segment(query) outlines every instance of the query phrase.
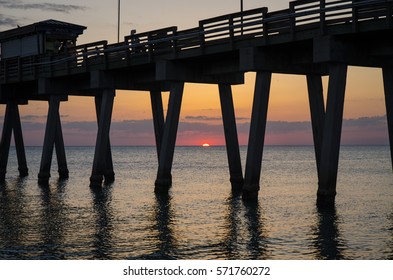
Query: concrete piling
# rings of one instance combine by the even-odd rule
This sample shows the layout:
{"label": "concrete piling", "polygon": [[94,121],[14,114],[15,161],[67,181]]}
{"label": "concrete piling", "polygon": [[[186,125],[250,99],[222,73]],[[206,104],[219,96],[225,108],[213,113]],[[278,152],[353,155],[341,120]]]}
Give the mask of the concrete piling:
{"label": "concrete piling", "polygon": [[156,181],[155,182],[155,192],[163,192],[167,191],[172,184],[172,179],[171,172],[176,141],[178,125],[179,121],[182,99],[184,86],[184,82],[173,82],[171,86],[168,108],[164,129],[163,140],[162,138],[161,149],[159,155],[159,163]]}
{"label": "concrete piling", "polygon": [[153,120],[155,137],[156,146],[157,152],[157,157],[159,161],[160,155],[161,145],[164,132],[164,123],[165,125],[164,117],[164,113],[163,108],[161,91],[159,90],[151,90],[150,93],[151,104]]}
{"label": "concrete piling", "polygon": [[309,104],[311,116],[311,120],[313,136],[315,154],[317,169],[318,175],[321,161],[321,154],[323,135],[323,129],[325,118],[325,112],[323,92],[322,79],[321,75],[307,75],[307,84],[308,88]]}
{"label": "concrete piling", "polygon": [[250,133],[248,145],[243,193],[243,199],[256,199],[260,188],[259,184],[261,172],[264,143],[267,118],[268,106],[272,73],[260,71],[261,72],[257,72],[253,103],[251,120]]}
{"label": "concrete piling", "polygon": [[235,115],[233,100],[231,86],[226,84],[219,84],[219,92],[222,115],[225,137],[227,154],[230,176],[230,181],[233,189],[236,190],[241,189],[244,183],[240,154]]}
{"label": "concrete piling", "polygon": [[7,166],[11,141],[12,131],[14,132],[14,137],[15,145],[17,156],[18,164],[18,168],[20,176],[23,177],[28,175],[28,171],[26,159],[24,143],[19,112],[18,104],[16,100],[10,100],[7,102],[4,120],[2,136],[0,146],[0,179],[4,181],[7,170]]}
{"label": "concrete piling", "polygon": [[319,177],[317,197],[317,204],[330,204],[334,203],[336,193],[337,173],[338,169],[340,145],[342,126],[344,103],[345,89],[346,85],[347,65],[343,64],[331,64],[330,67],[328,92],[326,112],[323,131],[323,135],[319,173]]}
{"label": "concrete piling", "polygon": [[108,165],[107,159],[109,143],[109,136],[112,114],[115,93],[115,89],[104,89],[102,92],[102,97],[101,104],[101,108],[99,113],[98,128],[93,165],[92,171],[90,179],[90,187],[96,187],[101,186],[104,178],[106,168]]}
{"label": "concrete piling", "polygon": [[56,95],[52,95],[49,100],[49,106],[46,127],[43,147],[41,160],[40,169],[38,176],[38,182],[41,184],[47,184],[51,175],[50,173],[53,153],[54,146],[56,145],[56,151],[60,178],[68,178],[68,170],[66,162],[64,143],[62,134],[59,111],[60,106],[61,96]]}
{"label": "concrete piling", "polygon": [[387,117],[388,132],[389,136],[390,150],[392,166],[393,166],[393,69],[392,67],[388,68],[387,67],[383,68],[383,75],[384,89],[385,101]]}

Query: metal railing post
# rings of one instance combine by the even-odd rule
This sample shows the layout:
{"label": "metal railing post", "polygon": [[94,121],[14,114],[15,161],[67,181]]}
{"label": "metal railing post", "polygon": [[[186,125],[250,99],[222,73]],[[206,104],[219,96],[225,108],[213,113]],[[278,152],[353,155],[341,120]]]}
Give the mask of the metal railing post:
{"label": "metal railing post", "polygon": [[[229,27],[229,33],[231,46],[233,49],[234,45],[234,24],[233,15],[229,15],[228,21]],[[243,33],[242,34],[243,36]]]}
{"label": "metal railing post", "polygon": [[357,6],[354,6],[352,2],[351,6],[352,4],[352,30],[354,33],[357,32],[358,28],[358,10]]}
{"label": "metal railing post", "polygon": [[325,35],[326,33],[326,15],[325,11],[326,5],[326,0],[320,0],[320,25],[321,35]]}
{"label": "metal railing post", "polygon": [[290,16],[290,29],[291,39],[293,40],[295,39],[296,25],[295,5],[295,2],[290,2],[289,4],[290,8],[289,9],[290,13],[289,18]]}
{"label": "metal railing post", "polygon": [[205,47],[205,43],[204,28],[203,23],[200,22],[199,25],[199,37],[200,47],[203,54],[204,52]]}
{"label": "metal railing post", "polygon": [[266,7],[262,12],[262,24],[264,43],[266,44],[268,41],[268,24],[266,20],[267,16],[267,13],[268,11]]}

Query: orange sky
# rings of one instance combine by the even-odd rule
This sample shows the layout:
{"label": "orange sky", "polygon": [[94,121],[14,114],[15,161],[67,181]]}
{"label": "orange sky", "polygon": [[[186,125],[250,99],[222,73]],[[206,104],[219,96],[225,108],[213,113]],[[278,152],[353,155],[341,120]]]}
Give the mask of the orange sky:
{"label": "orange sky", "polygon": [[[386,123],[381,70],[350,67],[348,73],[344,118],[353,120],[343,124],[343,144],[388,144]],[[266,144],[312,144],[312,140],[306,83],[305,76],[280,75],[273,74],[268,115],[268,120]],[[213,2],[209,10],[203,4],[205,0],[201,2],[170,0],[163,9],[157,1],[146,1],[140,6],[129,7],[129,2],[125,1],[122,13],[122,35],[127,32],[130,25],[142,30],[154,29],[171,25],[178,25],[180,29],[194,27],[200,19],[237,11],[239,3],[220,0]],[[218,91],[218,86],[212,85],[186,84],[183,100],[177,145],[200,145],[204,143],[223,146],[224,142]],[[49,18],[63,20],[89,26],[79,42],[84,43],[104,39],[113,40],[115,32],[108,31],[115,29],[114,18],[102,16],[109,9],[108,2],[99,2],[87,0],[82,8],[71,12],[65,9],[64,13],[42,9],[27,10],[17,6],[21,1],[4,1],[10,4],[3,4],[0,19],[5,19],[3,12],[7,10],[7,18],[18,20],[26,24]],[[111,134],[112,145],[154,145],[154,138],[149,93],[143,92],[118,91],[115,101]],[[94,99],[86,97],[81,98],[70,97],[69,101],[61,104],[61,115],[66,145],[94,145],[96,131]],[[255,73],[247,73],[245,85],[233,86],[233,95],[238,125],[240,145],[246,145],[248,140],[248,128],[250,120]],[[21,113],[26,145],[42,145],[47,102],[30,102],[29,106],[21,106]],[[270,9],[286,8],[288,1],[269,1]],[[250,0],[245,2],[245,8],[256,8],[264,1]],[[140,17],[144,13],[158,15],[161,8],[169,14],[165,17]],[[58,0],[53,2],[58,4],[74,5],[80,5],[79,1],[64,1]],[[12,28],[0,22],[0,31]],[[5,114],[3,104],[0,108],[0,122]],[[168,93],[163,93],[164,109],[167,103]],[[372,133],[366,133],[364,124],[366,120],[368,127]],[[324,78],[324,89],[326,94],[327,78]],[[175,10],[168,9],[170,5],[177,5]],[[147,12],[149,7],[154,9]]]}
{"label": "orange sky", "polygon": [[[365,69],[350,67],[348,77],[344,114],[344,118],[354,120],[349,127],[344,122],[343,139],[343,144],[387,144],[387,133],[381,73],[380,69]],[[273,74],[269,105],[266,144],[312,144],[312,139],[306,82],[304,76],[285,75]],[[215,145],[224,145],[224,141],[218,90],[217,85],[186,84],[184,93],[177,145],[201,145],[206,142]],[[113,145],[154,145],[154,138],[150,105],[150,97],[148,92],[124,91],[118,91],[115,100],[113,115],[113,123],[111,132]],[[92,97],[70,97],[69,102],[63,102],[60,109],[66,145],[94,145],[96,133],[94,102]],[[238,126],[240,145],[246,145],[248,140],[248,129],[250,120],[255,73],[247,73],[245,85],[233,86],[233,95]],[[44,125],[48,106],[46,102],[30,102],[29,105],[20,107],[25,136],[27,145],[41,145],[43,141]],[[367,133],[363,124],[364,118],[375,118],[376,123],[371,127],[373,133]],[[163,95],[163,102],[165,110],[169,95],[166,91]],[[328,78],[324,78],[324,88],[326,92]],[[302,129],[296,129],[296,125],[302,125]],[[1,106],[2,115],[5,107]]]}

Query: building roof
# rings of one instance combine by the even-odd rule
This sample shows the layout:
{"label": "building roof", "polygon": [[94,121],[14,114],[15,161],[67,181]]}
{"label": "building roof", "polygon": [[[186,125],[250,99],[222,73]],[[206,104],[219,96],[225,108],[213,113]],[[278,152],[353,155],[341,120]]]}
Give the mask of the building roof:
{"label": "building roof", "polygon": [[42,21],[28,25],[0,32],[0,42],[9,41],[7,40],[28,36],[37,33],[46,33],[50,34],[51,33],[67,35],[75,37],[83,33],[83,32],[87,27],[70,23],[60,21],[51,19]]}

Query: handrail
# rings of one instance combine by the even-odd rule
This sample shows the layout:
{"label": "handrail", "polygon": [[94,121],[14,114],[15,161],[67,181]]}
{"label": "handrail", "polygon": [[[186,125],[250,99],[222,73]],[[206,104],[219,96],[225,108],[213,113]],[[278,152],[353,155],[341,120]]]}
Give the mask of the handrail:
{"label": "handrail", "polygon": [[[67,63],[66,67],[74,68],[83,65],[87,70],[90,58],[104,56],[106,64],[109,55],[112,59],[122,59],[126,56],[149,54],[150,59],[154,54],[172,52],[176,55],[181,51],[196,48],[203,50],[204,46],[221,43],[227,40],[232,47],[234,42],[253,37],[263,37],[267,38],[276,34],[292,34],[292,39],[298,27],[303,29],[316,24],[320,26],[322,35],[329,25],[351,21],[355,28],[360,17],[372,18],[370,12],[374,13],[378,16],[385,17],[391,22],[391,12],[393,4],[393,0],[365,0],[361,1],[345,0],[298,0],[289,3],[289,9],[272,12],[268,12],[266,7],[206,19],[199,22],[199,27],[186,30],[178,31],[176,26],[162,28],[124,37],[124,42],[108,45],[107,41],[99,41],[70,48],[75,53],[70,56],[53,56],[49,59],[34,60],[22,67],[32,67],[63,64]],[[9,80],[10,76],[6,69],[17,69],[20,76],[21,63],[19,59],[18,66],[13,66],[9,62],[5,68],[5,61],[1,61],[1,65],[0,78]]]}

